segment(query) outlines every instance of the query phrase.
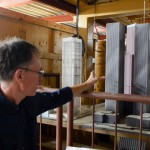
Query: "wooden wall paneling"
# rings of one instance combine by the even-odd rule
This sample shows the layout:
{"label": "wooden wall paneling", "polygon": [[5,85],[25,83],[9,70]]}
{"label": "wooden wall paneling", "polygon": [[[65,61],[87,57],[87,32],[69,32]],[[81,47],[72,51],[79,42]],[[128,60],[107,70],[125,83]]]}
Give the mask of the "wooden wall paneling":
{"label": "wooden wall paneling", "polygon": [[22,39],[26,39],[26,25],[24,23],[15,21],[16,20],[6,18],[0,17],[0,28],[1,30],[0,35],[0,39],[3,39],[7,37],[12,37],[16,36],[22,38]]}
{"label": "wooden wall paneling", "polygon": [[49,52],[53,53],[53,43],[51,43],[53,35],[53,29],[45,28],[41,26],[35,25],[30,25],[29,23],[26,35],[26,39],[33,44],[37,46],[40,50],[40,51],[45,52]]}
{"label": "wooden wall paneling", "polygon": [[58,60],[62,60],[62,58],[61,54],[49,53],[44,52],[40,52],[40,57],[44,59],[51,59]]}
{"label": "wooden wall paneling", "polygon": [[54,66],[53,71],[53,72],[58,73],[60,73],[60,87],[62,87],[62,60],[54,60],[53,63],[54,63],[53,68]]}
{"label": "wooden wall paneling", "polygon": [[42,86],[44,86],[52,88],[58,88],[58,83],[59,83],[57,79],[59,79],[55,76],[48,75],[44,76],[41,80]]}
{"label": "wooden wall paneling", "polygon": [[[43,69],[44,69],[46,73],[50,73],[51,72],[56,73],[60,73],[60,75],[61,77],[62,72],[62,61],[61,54],[62,38],[71,36],[72,34],[67,33],[51,29],[45,28],[35,25],[33,26],[34,25],[30,26],[29,25],[27,32],[27,40],[29,41],[35,45],[40,48],[41,53],[41,57]],[[55,85],[55,80],[50,79],[50,85]],[[46,81],[43,81],[42,84],[44,84],[46,87]],[[61,78],[60,76],[60,84],[61,86],[61,80],[62,82]],[[49,46],[48,44],[44,45],[45,43],[49,43]],[[40,37],[44,36],[43,37],[43,38]],[[42,36],[41,34],[42,32]],[[47,42],[44,42],[45,41]]]}
{"label": "wooden wall paneling", "polygon": [[46,73],[50,73],[53,72],[54,65],[53,67],[54,64],[52,59],[41,59],[42,66],[44,70]]}
{"label": "wooden wall paneling", "polygon": [[55,77],[51,77],[49,81],[51,89],[52,88],[56,88],[56,82],[57,82]]}
{"label": "wooden wall paneling", "polygon": [[62,54],[62,39],[67,37],[71,37],[73,34],[68,33],[56,30],[54,32],[54,39],[53,37],[54,41],[54,53],[57,53]]}
{"label": "wooden wall paneling", "polygon": [[41,80],[41,84],[42,86],[51,87],[49,88],[53,87],[51,86],[49,77],[43,77]]}
{"label": "wooden wall paneling", "polygon": [[53,68],[54,66],[53,71],[55,73],[60,73],[61,75],[62,71],[62,60],[54,60],[54,64]]}

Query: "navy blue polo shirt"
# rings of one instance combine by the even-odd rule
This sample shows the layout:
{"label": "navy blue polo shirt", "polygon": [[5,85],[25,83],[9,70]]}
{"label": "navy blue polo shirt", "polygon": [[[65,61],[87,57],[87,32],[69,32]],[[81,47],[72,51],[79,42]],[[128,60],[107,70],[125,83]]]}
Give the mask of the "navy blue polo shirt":
{"label": "navy blue polo shirt", "polygon": [[36,129],[36,117],[40,114],[48,110],[53,109],[62,105],[72,100],[73,95],[71,89],[72,88],[66,87],[52,93],[37,93],[35,96],[27,97],[21,101],[19,105],[16,105],[12,103],[8,100],[0,93],[0,150],[37,150],[37,145],[36,134],[37,136]]}

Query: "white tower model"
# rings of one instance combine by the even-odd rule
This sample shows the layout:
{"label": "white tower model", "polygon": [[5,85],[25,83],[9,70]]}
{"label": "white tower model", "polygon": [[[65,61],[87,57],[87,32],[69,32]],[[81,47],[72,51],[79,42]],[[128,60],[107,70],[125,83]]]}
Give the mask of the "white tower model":
{"label": "white tower model", "polygon": [[[72,86],[81,83],[82,75],[82,40],[77,38],[70,37],[68,38],[64,38],[62,42],[62,87],[68,86]],[[77,97],[75,98],[74,99],[74,114],[80,114],[81,110],[81,98]],[[66,105],[65,105],[63,110],[66,111]]]}

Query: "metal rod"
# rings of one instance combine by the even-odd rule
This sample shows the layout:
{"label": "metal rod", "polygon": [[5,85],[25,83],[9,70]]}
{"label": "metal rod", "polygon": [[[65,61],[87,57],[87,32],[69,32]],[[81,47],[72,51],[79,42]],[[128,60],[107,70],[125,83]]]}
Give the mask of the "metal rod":
{"label": "metal rod", "polygon": [[143,103],[141,103],[140,114],[140,128],[139,141],[139,150],[141,150],[142,146],[142,123],[143,109]]}
{"label": "metal rod", "polygon": [[67,108],[67,144],[65,145],[69,146],[73,146],[73,101],[72,101],[68,103]]}
{"label": "metal rod", "polygon": [[[140,102],[142,103],[141,106],[141,110],[140,114],[141,112],[140,117],[141,117],[140,122],[140,128],[139,143],[139,149],[141,150],[142,142],[142,123],[143,103],[150,103],[150,96],[139,95],[131,94],[122,94],[118,93],[116,94],[112,93],[98,92],[94,92],[90,93],[82,94],[82,97],[87,98],[87,97],[89,98],[102,99],[106,99],[120,101],[136,102]],[[115,135],[117,133],[116,131]],[[117,135],[114,136],[117,137]]]}
{"label": "metal rod", "polygon": [[92,116],[92,148],[94,148],[94,120],[95,106],[95,99],[93,97],[93,103]]}
{"label": "metal rod", "polygon": [[40,129],[39,134],[39,150],[41,150],[41,138],[42,132],[41,134],[42,130],[41,132],[42,128],[42,114],[40,114],[40,127],[39,131]]}
{"label": "metal rod", "polygon": [[57,111],[57,120],[56,125],[57,123],[56,128],[56,150],[62,150],[62,109],[63,111],[62,106],[58,108]]}
{"label": "metal rod", "polygon": [[79,39],[79,0],[77,0],[76,9],[76,28],[77,36]]}
{"label": "metal rod", "polygon": [[146,0],[144,0],[144,21],[143,21],[145,24],[146,12]]}
{"label": "metal rod", "polygon": [[116,104],[115,115],[115,132],[114,145],[114,150],[117,150],[117,125],[118,119],[117,121],[118,108],[118,102],[116,100]]}
{"label": "metal rod", "polygon": [[150,96],[139,95],[131,94],[126,94],[116,93],[118,94],[113,93],[97,92],[94,92],[90,93],[82,94],[82,97],[88,98],[103,99],[107,99],[121,101],[136,102],[150,103]]}
{"label": "metal rod", "polygon": [[[96,21],[96,2],[94,5],[94,29],[96,25],[95,19]],[[94,30],[93,31],[94,33]]]}

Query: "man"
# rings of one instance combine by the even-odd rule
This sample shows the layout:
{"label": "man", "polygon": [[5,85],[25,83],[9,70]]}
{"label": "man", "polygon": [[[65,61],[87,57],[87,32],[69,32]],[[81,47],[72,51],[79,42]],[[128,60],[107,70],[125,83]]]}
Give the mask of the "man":
{"label": "man", "polygon": [[99,79],[93,77],[93,74],[90,75],[89,79],[85,82],[79,85],[71,87],[66,87],[54,92],[50,93],[51,92],[37,93],[36,91],[38,88],[41,79],[44,72],[42,69],[41,62],[39,56],[39,52],[37,48],[31,44],[21,39],[14,37],[0,42],[0,150],[36,150],[36,116],[50,109],[53,109],[62,105],[72,100],[73,96],[81,96],[82,93],[90,89]]}

